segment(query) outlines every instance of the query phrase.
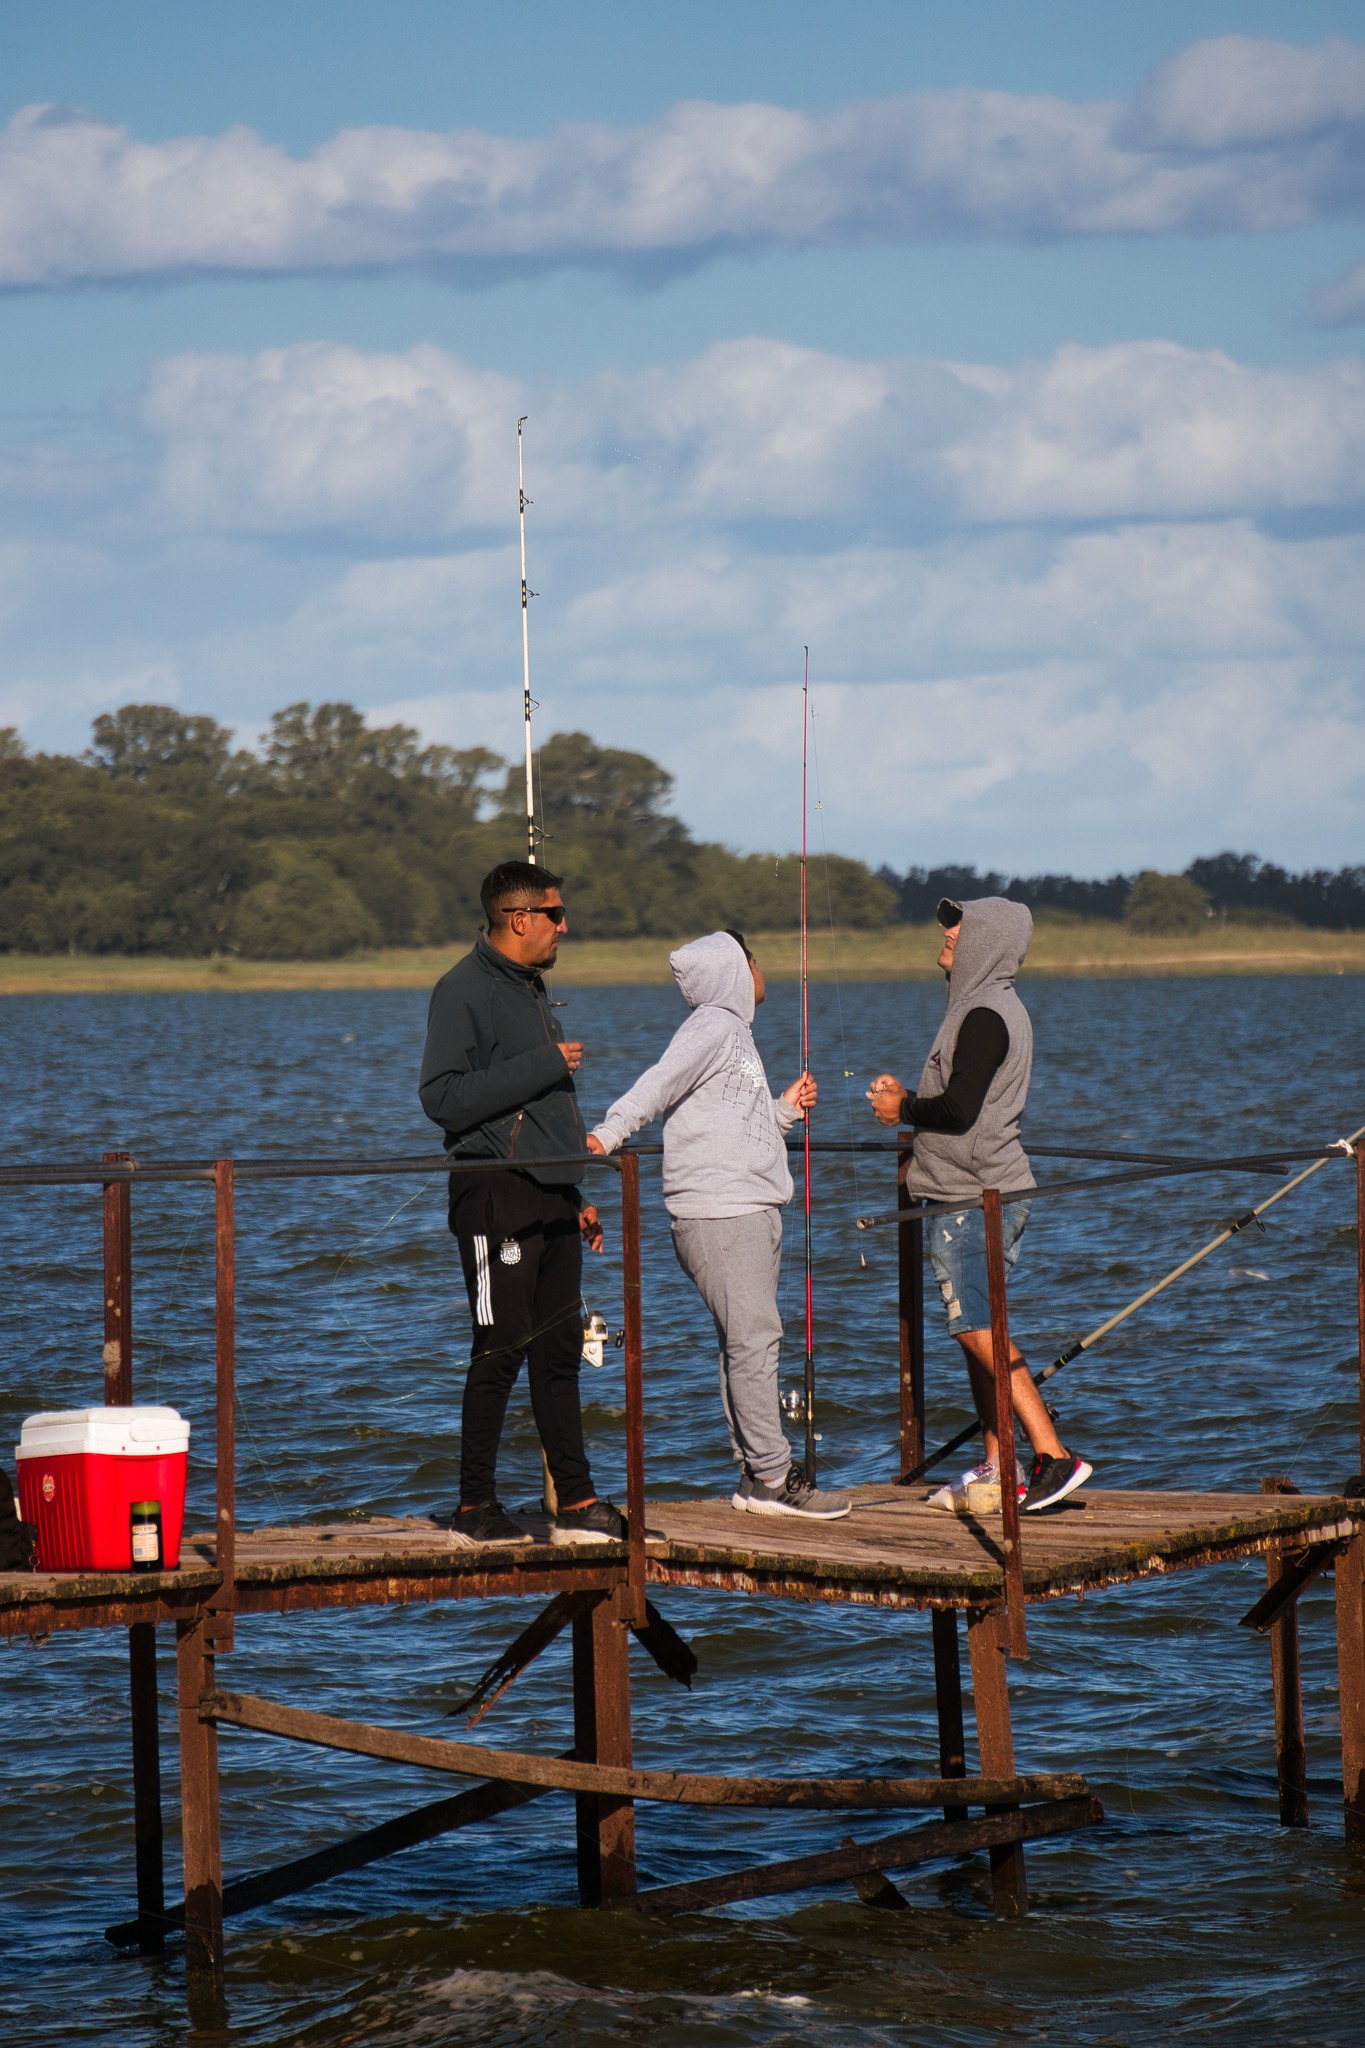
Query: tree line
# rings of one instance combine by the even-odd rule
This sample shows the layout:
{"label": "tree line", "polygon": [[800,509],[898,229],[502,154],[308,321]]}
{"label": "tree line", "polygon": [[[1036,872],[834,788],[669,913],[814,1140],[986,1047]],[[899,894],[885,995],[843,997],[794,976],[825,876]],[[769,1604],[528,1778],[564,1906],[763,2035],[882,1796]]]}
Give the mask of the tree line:
{"label": "tree line", "polygon": [[[523,774],[488,749],[426,746],[409,726],[370,727],[348,703],[296,704],[274,714],[259,752],[234,747],[231,732],[212,719],[157,705],[129,705],[94,719],[91,748],[81,757],[28,753],[13,729],[0,729],[0,951],[238,955],[250,958],[327,958],[371,948],[468,943],[481,923],[478,883],[491,866],[525,848]],[[568,732],[548,738],[537,757],[543,861],[566,876],[574,932],[581,936],[673,935],[732,924],[759,930],[788,928],[799,918],[799,863],[793,856],[743,855],[693,837],[668,808],[673,779],[652,759]],[[832,855],[828,880],[834,919],[850,927],[877,927],[895,916],[895,894],[864,863]]]}
{"label": "tree line", "polygon": [[[232,733],[212,719],[157,705],[129,705],[93,720],[92,745],[81,757],[28,752],[13,729],[0,728],[0,951],[325,958],[374,947],[467,944],[479,925],[478,881],[497,861],[522,852],[525,830],[523,773],[486,748],[427,747],[409,726],[369,727],[353,705],[295,703],[274,714],[259,751],[234,747]],[[563,732],[545,741],[537,759],[541,859],[565,876],[574,932],[583,937],[672,936],[730,925],[754,931],[790,929],[799,921],[799,861],[794,855],[744,855],[693,837],[669,808],[673,778],[650,757]],[[1211,916],[1365,929],[1365,867],[1295,875],[1246,854],[1195,860],[1183,874],[1012,877],[961,866],[876,871],[846,856],[821,856],[812,883],[819,919],[852,929],[931,920],[940,898],[1003,893],[1038,910],[1117,919],[1149,931],[1199,930]]]}
{"label": "tree line", "polygon": [[1296,925],[1335,930],[1365,930],[1365,865],[1292,873],[1253,854],[1225,853],[1195,860],[1179,875],[1149,870],[1094,880],[1054,874],[1018,878],[970,867],[912,868],[902,876],[884,865],[877,874],[895,892],[898,916],[913,923],[930,919],[941,898],[997,894],[1025,903],[1033,910],[1125,922],[1136,930],[1167,935],[1201,930],[1211,921],[1233,921],[1254,926]]}

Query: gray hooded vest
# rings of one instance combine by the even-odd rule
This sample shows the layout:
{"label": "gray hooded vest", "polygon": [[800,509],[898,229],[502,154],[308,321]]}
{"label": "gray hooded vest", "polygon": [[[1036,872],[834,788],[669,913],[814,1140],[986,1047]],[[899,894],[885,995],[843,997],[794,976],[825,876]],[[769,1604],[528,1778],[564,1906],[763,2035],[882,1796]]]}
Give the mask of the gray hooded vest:
{"label": "gray hooded vest", "polygon": [[943,1094],[950,1078],[958,1032],[969,1010],[987,1008],[1002,1017],[1010,1038],[1006,1057],[991,1081],[981,1112],[970,1130],[959,1135],[917,1131],[906,1186],[914,1196],[949,1200],[978,1195],[988,1185],[1010,1193],[1036,1184],[1018,1134],[1032,1069],[1032,1031],[1030,1018],[1013,985],[1032,936],[1032,917],[1027,907],[1004,898],[991,897],[966,901],[950,976],[946,1012],[915,1091],[924,1098]]}

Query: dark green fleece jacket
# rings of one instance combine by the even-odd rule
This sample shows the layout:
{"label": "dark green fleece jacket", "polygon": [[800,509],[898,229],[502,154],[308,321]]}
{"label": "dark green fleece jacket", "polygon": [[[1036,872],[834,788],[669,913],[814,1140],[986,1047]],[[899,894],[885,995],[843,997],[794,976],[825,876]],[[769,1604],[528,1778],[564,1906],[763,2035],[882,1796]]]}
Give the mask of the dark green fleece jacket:
{"label": "dark green fleece jacket", "polygon": [[[545,1159],[584,1153],[585,1133],[573,1081],[558,1046],[563,1039],[538,972],[512,963],[481,934],[472,950],[437,983],[430,1002],[419,1092],[424,1113],[445,1130],[447,1151],[460,1156]],[[545,1185],[576,1185],[584,1178],[581,1164],[527,1169],[528,1175]]]}

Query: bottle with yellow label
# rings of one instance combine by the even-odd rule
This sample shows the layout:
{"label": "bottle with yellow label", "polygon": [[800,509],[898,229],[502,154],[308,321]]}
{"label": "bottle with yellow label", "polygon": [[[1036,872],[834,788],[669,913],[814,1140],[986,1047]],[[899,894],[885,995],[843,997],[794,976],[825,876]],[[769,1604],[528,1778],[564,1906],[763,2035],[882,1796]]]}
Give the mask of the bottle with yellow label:
{"label": "bottle with yellow label", "polygon": [[159,1500],[132,1502],[130,1512],[131,1546],[131,1567],[133,1571],[157,1571],[163,1569],[164,1557],[162,1534],[161,1504]]}

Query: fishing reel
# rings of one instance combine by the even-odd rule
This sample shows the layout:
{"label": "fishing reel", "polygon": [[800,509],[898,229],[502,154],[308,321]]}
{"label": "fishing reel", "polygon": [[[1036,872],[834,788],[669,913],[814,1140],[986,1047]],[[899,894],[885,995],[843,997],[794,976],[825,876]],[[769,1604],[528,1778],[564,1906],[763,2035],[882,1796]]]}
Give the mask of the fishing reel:
{"label": "fishing reel", "polygon": [[596,1369],[604,1364],[604,1350],[608,1343],[619,1349],[624,1344],[624,1330],[618,1330],[614,1335],[610,1333],[606,1318],[598,1312],[592,1312],[586,1316],[583,1332],[582,1358]]}

